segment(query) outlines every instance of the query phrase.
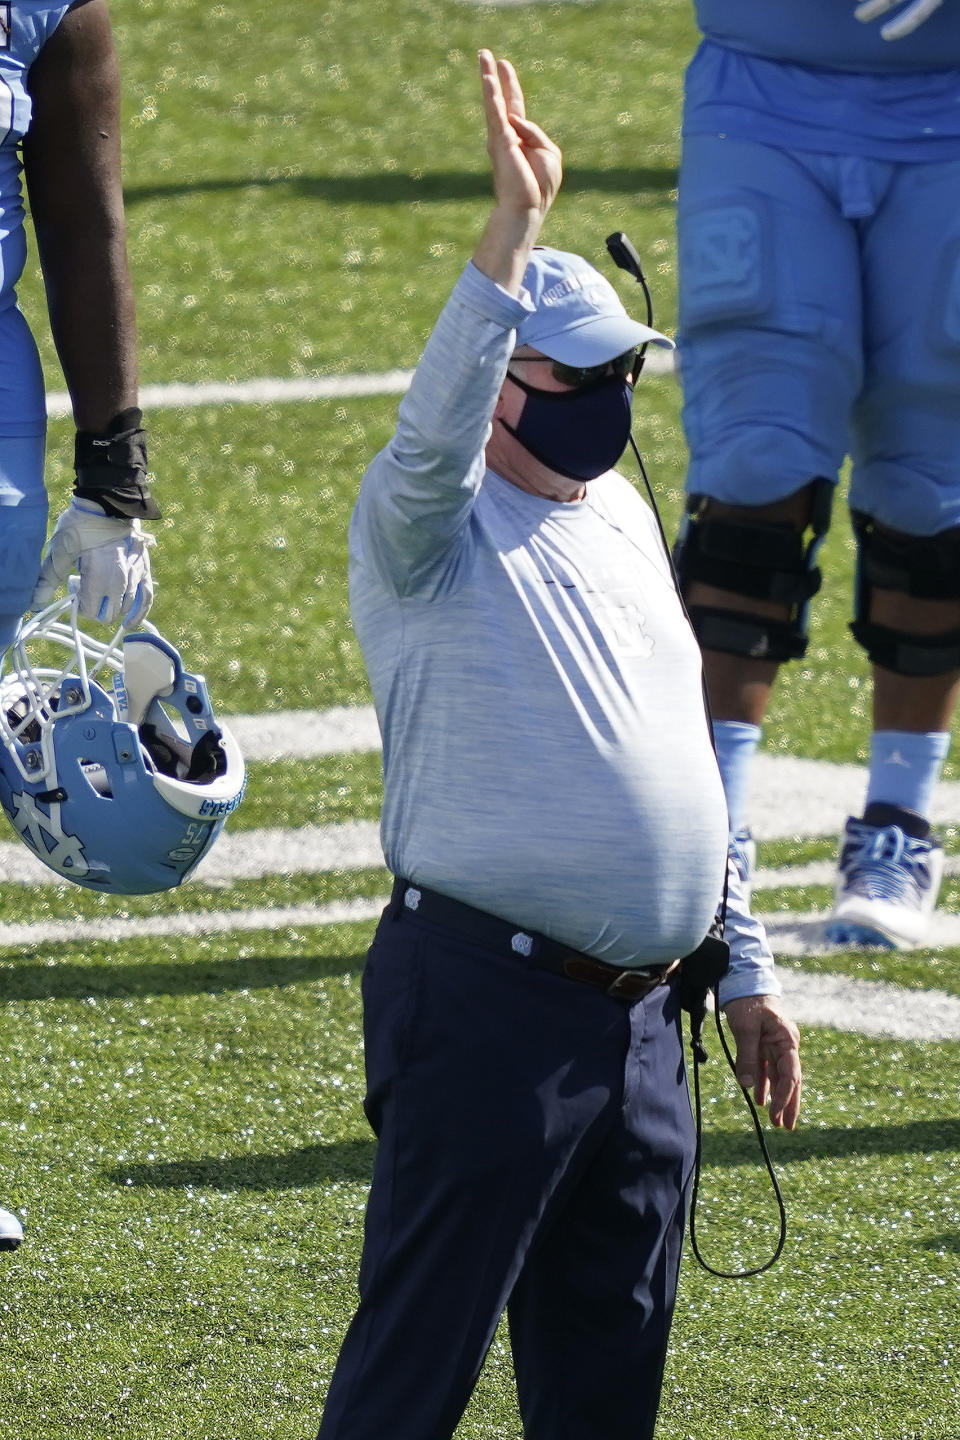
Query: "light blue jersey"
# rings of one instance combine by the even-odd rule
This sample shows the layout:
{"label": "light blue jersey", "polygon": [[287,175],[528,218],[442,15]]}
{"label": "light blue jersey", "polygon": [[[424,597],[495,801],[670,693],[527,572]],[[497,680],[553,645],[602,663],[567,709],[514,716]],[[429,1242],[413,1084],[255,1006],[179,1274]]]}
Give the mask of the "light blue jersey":
{"label": "light blue jersey", "polygon": [[696,20],[706,39],[749,55],[832,70],[881,73],[920,72],[960,66],[960,8],[955,0],[948,0],[909,35],[895,42],[885,41],[880,35],[881,23],[862,23],[854,18],[855,0],[695,0]]}
{"label": "light blue jersey", "polygon": [[[364,476],[351,527],[351,609],[369,675],[383,737],[384,785],[382,837],[387,864],[395,873],[619,966],[655,964],[686,954],[703,939],[720,899],[727,848],[727,811],[703,709],[699,650],[680,605],[652,513],[631,485],[614,471],[590,483],[583,501],[564,504],[527,493],[485,468],[484,451],[492,412],[524,307],[470,265],[441,315],[401,409],[397,433]],[[721,997],[777,991],[762,930],[743,910],[735,887],[731,905],[733,972]]]}
{"label": "light blue jersey", "polygon": [[932,535],[956,527],[960,513],[960,480],[955,459],[960,438],[960,206],[960,0],[949,0],[903,40],[883,41],[876,26],[855,21],[852,0],[700,0],[697,14],[706,36],[688,69],[678,207],[680,348],[684,381],[684,423],[691,452],[688,490],[733,504],[761,504],[792,494],[816,477],[836,479],[846,454],[854,460],[850,504],[903,534]]}
{"label": "light blue jersey", "polygon": [[786,148],[890,161],[933,161],[960,158],[960,2],[949,0],[904,40],[882,41],[877,24],[866,25],[854,20],[852,0],[700,0],[696,10],[705,39],[687,70],[683,134],[729,137]]}

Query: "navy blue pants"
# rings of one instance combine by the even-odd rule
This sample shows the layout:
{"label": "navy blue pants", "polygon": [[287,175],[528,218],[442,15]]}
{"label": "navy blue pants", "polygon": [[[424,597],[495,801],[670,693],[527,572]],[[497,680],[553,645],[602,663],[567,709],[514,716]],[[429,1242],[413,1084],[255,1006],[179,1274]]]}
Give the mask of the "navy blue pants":
{"label": "navy blue pants", "polygon": [[378,927],[363,977],[367,1118],[379,1138],[359,1278],[360,1304],[341,1348],[318,1440],[448,1440],[459,1423],[503,1311],[507,1310],[525,1440],[642,1440],[653,1435],[678,1274],[694,1143],[675,990],[668,983],[632,1004],[536,967],[519,957],[481,949],[402,910],[388,909]]}

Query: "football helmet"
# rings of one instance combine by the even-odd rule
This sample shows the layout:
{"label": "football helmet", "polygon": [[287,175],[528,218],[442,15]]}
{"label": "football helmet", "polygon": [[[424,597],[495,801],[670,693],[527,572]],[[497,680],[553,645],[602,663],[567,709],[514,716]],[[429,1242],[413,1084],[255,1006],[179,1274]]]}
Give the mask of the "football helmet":
{"label": "football helmet", "polygon": [[21,622],[15,641],[0,660],[0,803],[25,844],[58,875],[91,889],[125,895],[163,891],[179,885],[197,865],[242,799],[245,773],[242,755],[229,730],[215,719],[204,678],[184,670],[179,653],[149,624],[132,633],[122,627],[105,643],[80,630],[77,589],[72,581],[69,593]]}

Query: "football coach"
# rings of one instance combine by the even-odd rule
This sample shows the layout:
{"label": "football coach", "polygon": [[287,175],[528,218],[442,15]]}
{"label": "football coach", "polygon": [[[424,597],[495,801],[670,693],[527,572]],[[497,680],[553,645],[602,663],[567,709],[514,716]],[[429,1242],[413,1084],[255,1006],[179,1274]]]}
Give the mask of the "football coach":
{"label": "football coach", "polygon": [[[658,335],[628,317],[611,284],[577,256],[533,247],[561,180],[560,150],[525,114],[522,90],[510,64],[481,51],[480,70],[496,201],[479,244],[441,315],[400,408],[397,432],[365,474],[350,530],[351,606],[382,729],[385,791],[381,839],[396,886],[369,953],[363,981],[368,1120],[379,1138],[359,1277],[360,1303],[341,1348],[319,1433],[322,1440],[445,1440],[453,1434],[506,1308],[525,1440],[645,1440],[654,1430],[678,1274],[694,1145],[677,998],[678,961],[704,939],[719,905],[727,862],[727,812],[703,706],[699,649],[680,606],[651,510],[614,466],[628,441],[637,347]],[[738,1079],[769,1107],[773,1124],[794,1127],[801,1093],[797,1030],[781,1010],[769,950],[732,877],[727,922],[733,957],[719,994],[737,1043]]]}

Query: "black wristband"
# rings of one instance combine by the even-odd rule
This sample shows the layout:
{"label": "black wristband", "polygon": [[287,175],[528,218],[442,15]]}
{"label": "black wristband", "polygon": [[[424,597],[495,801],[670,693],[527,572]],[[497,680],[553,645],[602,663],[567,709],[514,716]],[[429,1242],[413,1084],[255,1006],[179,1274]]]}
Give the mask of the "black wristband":
{"label": "black wristband", "polygon": [[147,468],[146,434],[142,426],[142,411],[133,407],[115,416],[105,432],[98,434],[78,429],[75,442],[75,497],[96,502],[111,518],[155,520],[162,516],[146,482]]}

